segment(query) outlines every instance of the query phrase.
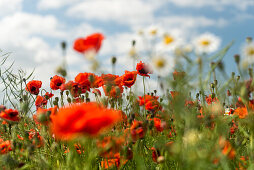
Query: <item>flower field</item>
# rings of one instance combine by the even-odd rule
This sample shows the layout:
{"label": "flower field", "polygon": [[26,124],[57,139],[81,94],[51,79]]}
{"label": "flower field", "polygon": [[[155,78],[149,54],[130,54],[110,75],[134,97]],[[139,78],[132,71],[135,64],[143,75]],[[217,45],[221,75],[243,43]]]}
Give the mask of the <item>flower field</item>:
{"label": "flower field", "polygon": [[[192,43],[175,47],[173,58],[167,58],[163,54],[167,53],[167,49],[177,41],[172,35],[164,34],[159,40],[161,44],[159,50],[163,49],[162,54],[153,48],[153,40],[149,41],[151,47],[148,51],[138,54],[135,40],[132,43],[132,47],[129,52],[129,62],[133,64],[133,69],[124,71],[119,75],[115,74],[117,67],[117,57],[112,57],[112,73],[104,73],[100,71],[97,56],[105,38],[102,33],[95,33],[86,37],[78,38],[73,42],[73,49],[93,65],[91,72],[81,72],[73,78],[68,77],[67,63],[63,57],[63,65],[57,69],[57,74],[53,73],[48,86],[43,81],[33,78],[33,73],[27,74],[20,69],[16,74],[12,69],[12,64],[8,63],[8,55],[1,53],[0,73],[1,77],[0,136],[0,169],[150,169],[235,169],[239,170],[254,169],[254,100],[253,95],[254,87],[253,72],[254,44],[251,38],[247,38],[242,51],[231,58],[235,63],[235,72],[227,73],[224,68],[223,59],[235,42],[230,42],[223,48],[218,37],[210,33],[206,33],[195,38]],[[148,86],[150,81],[155,81],[158,86],[153,89]],[[149,32],[149,37],[157,37],[156,29]],[[138,55],[147,55],[146,61],[140,60]],[[143,32],[139,32],[141,37],[148,36]],[[62,49],[66,49],[66,44],[62,42]]]}

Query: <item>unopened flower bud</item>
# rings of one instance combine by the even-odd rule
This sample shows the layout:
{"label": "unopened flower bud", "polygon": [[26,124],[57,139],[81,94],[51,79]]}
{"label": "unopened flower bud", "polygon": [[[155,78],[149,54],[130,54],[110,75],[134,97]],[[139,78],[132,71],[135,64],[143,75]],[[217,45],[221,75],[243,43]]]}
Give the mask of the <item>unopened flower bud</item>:
{"label": "unopened flower bud", "polygon": [[65,50],[66,48],[66,42],[64,41],[62,41],[61,44],[62,49]]}
{"label": "unopened flower bud", "polygon": [[211,87],[213,90],[215,86],[214,83],[211,83],[210,87]]}
{"label": "unopened flower bud", "polygon": [[136,41],[134,39],[132,42],[132,46],[134,47],[136,45]]}
{"label": "unopened flower bud", "polygon": [[111,60],[111,61],[113,65],[116,64],[117,60],[117,59],[114,55]]}
{"label": "unopened flower bud", "polygon": [[232,78],[233,79],[234,79],[235,73],[236,72],[232,72],[231,76]]}
{"label": "unopened flower bud", "polygon": [[238,75],[237,78],[237,80],[240,80],[240,75]]}
{"label": "unopened flower bud", "polygon": [[240,62],[240,55],[239,54],[235,54],[234,57],[236,63],[239,64]]}
{"label": "unopened flower bud", "polygon": [[247,37],[246,40],[247,43],[251,43],[252,41],[252,37]]}
{"label": "unopened flower bud", "polygon": [[68,103],[71,103],[71,98],[69,96],[67,99]]}

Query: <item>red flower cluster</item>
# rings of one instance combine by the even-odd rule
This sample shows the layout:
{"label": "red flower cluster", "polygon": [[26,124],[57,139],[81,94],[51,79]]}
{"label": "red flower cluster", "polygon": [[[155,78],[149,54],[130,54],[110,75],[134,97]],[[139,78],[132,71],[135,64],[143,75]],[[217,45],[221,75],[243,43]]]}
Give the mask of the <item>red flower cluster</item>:
{"label": "red flower cluster", "polygon": [[160,97],[156,96],[146,95],[143,97],[139,96],[139,105],[141,106],[145,105],[145,109],[149,111],[156,112],[162,109],[162,107],[158,101],[158,98]]}
{"label": "red flower cluster", "polygon": [[5,141],[4,140],[0,138],[0,154],[5,154],[9,152],[10,151],[12,151],[11,142],[9,140]]}

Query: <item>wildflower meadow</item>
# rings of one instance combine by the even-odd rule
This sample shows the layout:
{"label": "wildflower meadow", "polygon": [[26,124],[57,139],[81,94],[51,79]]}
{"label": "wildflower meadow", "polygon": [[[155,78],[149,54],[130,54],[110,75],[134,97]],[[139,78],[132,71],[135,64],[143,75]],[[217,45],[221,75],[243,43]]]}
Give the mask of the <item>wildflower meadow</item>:
{"label": "wildflower meadow", "polygon": [[[48,85],[39,79],[34,79],[34,72],[26,72],[22,69],[14,70],[15,61],[10,63],[11,54],[1,51],[0,63],[1,89],[0,122],[0,169],[138,169],[142,170],[163,169],[233,169],[237,170],[254,169],[254,101],[253,97],[254,85],[253,74],[254,44],[251,37],[247,37],[242,50],[230,58],[235,62],[235,72],[228,73],[224,68],[223,59],[235,42],[228,42],[226,46],[222,46],[220,38],[212,33],[204,33],[183,45],[177,45],[177,38],[170,34],[159,36],[156,28],[148,31],[141,31],[137,33],[149,47],[147,51],[139,52],[136,41],[132,40],[128,62],[133,68],[116,75],[119,57],[113,56],[111,60],[110,72],[106,73],[100,70],[101,61],[97,59],[106,35],[98,31],[84,37],[73,37],[72,50],[85,59],[91,66],[91,72],[79,72],[73,79],[68,78],[69,71],[67,67],[68,63],[64,57],[62,64],[51,77]],[[176,46],[170,59],[165,55],[172,46]],[[66,49],[66,43],[62,41],[61,46],[64,54]],[[155,49],[154,43],[155,38],[160,43]],[[156,83],[155,87],[149,85],[151,81]],[[146,56],[145,60],[140,59],[141,55]]]}

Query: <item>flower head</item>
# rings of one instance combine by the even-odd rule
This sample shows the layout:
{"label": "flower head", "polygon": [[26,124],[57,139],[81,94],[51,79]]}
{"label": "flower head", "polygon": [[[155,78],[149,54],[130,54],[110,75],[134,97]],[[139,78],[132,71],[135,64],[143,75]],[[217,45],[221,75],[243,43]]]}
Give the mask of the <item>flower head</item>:
{"label": "flower head", "polygon": [[220,38],[210,33],[205,33],[199,36],[195,39],[194,40],[193,44],[194,44],[196,51],[196,52],[201,53],[210,53],[215,52],[218,48],[220,44],[221,41]]}
{"label": "flower head", "polygon": [[244,60],[250,63],[253,63],[254,61],[254,43],[252,42],[253,43],[249,43],[243,46],[242,51],[243,55],[245,58]]}
{"label": "flower head", "polygon": [[57,114],[51,116],[52,123],[51,124],[51,130],[54,135],[58,139],[66,140],[75,138],[81,135],[95,136],[101,133],[105,129],[111,127],[116,123],[121,120],[121,114],[119,111],[105,108],[101,106],[96,103],[79,103],[70,105],[59,109]]}
{"label": "flower head", "polygon": [[149,66],[149,65],[146,64],[141,61],[139,63],[138,62],[136,66],[137,74],[139,74],[141,76],[149,77],[149,78],[151,77],[147,74],[151,74],[152,72]]}
{"label": "flower head", "polygon": [[50,87],[53,91],[54,90],[60,89],[60,87],[64,82],[65,84],[65,78],[55,75],[51,80],[50,83]]}
{"label": "flower head", "polygon": [[19,113],[17,110],[9,109],[7,109],[3,111],[0,113],[0,118],[10,121],[12,121],[16,122],[20,120]]}
{"label": "flower head", "polygon": [[135,82],[136,81],[137,71],[131,71],[133,72],[127,71],[125,71],[125,73],[122,77],[122,85],[123,85],[130,88]]}
{"label": "flower head", "polygon": [[167,76],[169,72],[171,72],[174,66],[175,65],[172,57],[156,56],[155,55],[152,59],[151,66],[152,64],[152,68],[156,74],[163,77]]}
{"label": "flower head", "polygon": [[39,94],[39,89],[41,88],[42,82],[38,80],[31,80],[33,81],[29,81],[26,85],[26,90],[32,94],[37,95]]}
{"label": "flower head", "polygon": [[90,50],[95,50],[93,51],[98,52],[101,46],[102,42],[102,41],[104,38],[104,36],[100,33],[95,33],[91,35],[90,35],[85,38],[80,38],[76,39],[73,46],[74,50],[75,50],[81,53],[85,53],[89,51]]}

